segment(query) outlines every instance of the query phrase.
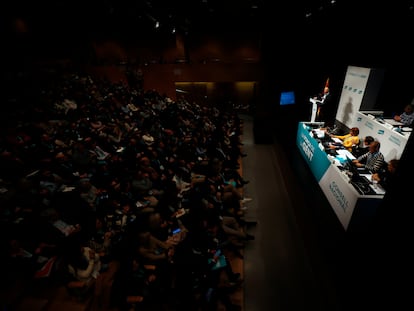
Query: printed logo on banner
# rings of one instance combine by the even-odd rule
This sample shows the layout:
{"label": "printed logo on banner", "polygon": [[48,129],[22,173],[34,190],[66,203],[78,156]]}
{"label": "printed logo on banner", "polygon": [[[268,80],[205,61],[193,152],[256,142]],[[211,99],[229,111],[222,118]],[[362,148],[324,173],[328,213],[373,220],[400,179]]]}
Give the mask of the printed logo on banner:
{"label": "printed logo on banner", "polygon": [[373,130],[374,126],[372,122],[368,121],[366,121],[365,126],[372,130]]}
{"label": "printed logo on banner", "polygon": [[377,134],[382,135],[384,134],[384,130],[380,129],[377,131]]}
{"label": "printed logo on banner", "polygon": [[401,140],[398,138],[394,136],[390,136],[389,138],[389,142],[390,141],[395,144],[399,146],[401,145]]}
{"label": "printed logo on banner", "polygon": [[302,150],[308,161],[309,162],[311,162],[313,158],[314,151],[314,147],[311,143],[306,135],[302,133],[301,135],[302,139],[302,143],[300,145],[302,148]]}
{"label": "printed logo on banner", "polygon": [[297,138],[297,145],[302,155],[308,163],[308,164],[312,171],[315,178],[319,181],[324,174],[331,163],[327,157],[325,151],[320,149],[319,142],[314,139],[310,136],[309,132],[301,126],[299,126]]}
{"label": "printed logo on banner", "polygon": [[353,213],[357,201],[359,197],[352,185],[342,176],[343,172],[339,171],[333,164],[327,170],[325,174],[320,181],[319,184],[335,213],[346,230],[349,223]]}
{"label": "printed logo on banner", "polygon": [[329,188],[331,192],[338,204],[342,209],[345,213],[348,208],[348,201],[346,197],[339,187],[335,181],[333,181],[329,184]]}

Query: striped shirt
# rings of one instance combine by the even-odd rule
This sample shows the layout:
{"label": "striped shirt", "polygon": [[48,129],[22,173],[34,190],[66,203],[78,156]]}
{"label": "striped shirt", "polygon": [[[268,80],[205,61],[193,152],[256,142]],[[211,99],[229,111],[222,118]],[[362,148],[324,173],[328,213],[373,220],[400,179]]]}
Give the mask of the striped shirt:
{"label": "striped shirt", "polygon": [[380,152],[371,153],[373,152],[368,152],[358,157],[357,159],[360,163],[364,164],[365,168],[372,172],[373,173],[378,172],[383,166],[385,162],[383,154]]}

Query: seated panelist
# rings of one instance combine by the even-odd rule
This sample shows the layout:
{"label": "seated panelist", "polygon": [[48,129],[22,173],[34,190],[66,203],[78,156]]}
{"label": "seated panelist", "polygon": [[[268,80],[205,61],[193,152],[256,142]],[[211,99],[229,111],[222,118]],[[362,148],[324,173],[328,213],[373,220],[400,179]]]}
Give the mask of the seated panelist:
{"label": "seated panelist", "polygon": [[332,149],[337,149],[342,147],[346,149],[351,152],[352,152],[353,147],[359,145],[360,141],[359,134],[359,128],[357,127],[352,127],[347,135],[329,135],[333,138],[337,138],[341,140],[343,142],[340,144],[331,144],[330,147]]}
{"label": "seated panelist", "polygon": [[412,126],[414,122],[414,107],[412,104],[408,104],[404,107],[404,111],[400,114],[394,116],[394,120],[399,122],[403,123],[404,126]]}
{"label": "seated panelist", "polygon": [[360,155],[364,154],[369,151],[369,145],[376,139],[372,136],[368,135],[367,137],[366,135],[362,142],[358,145],[356,145],[352,152],[353,153],[355,157],[359,157]]}
{"label": "seated panelist", "polygon": [[380,142],[375,140],[369,146],[369,151],[362,155],[357,158],[358,159],[353,160],[354,165],[360,168],[364,168],[368,170],[373,173],[375,173],[379,172],[384,165],[385,162],[383,154],[380,151]]}
{"label": "seated panelist", "polygon": [[372,175],[372,180],[377,182],[386,190],[388,190],[390,184],[395,175],[399,162],[399,159],[393,159],[389,161],[377,172]]}

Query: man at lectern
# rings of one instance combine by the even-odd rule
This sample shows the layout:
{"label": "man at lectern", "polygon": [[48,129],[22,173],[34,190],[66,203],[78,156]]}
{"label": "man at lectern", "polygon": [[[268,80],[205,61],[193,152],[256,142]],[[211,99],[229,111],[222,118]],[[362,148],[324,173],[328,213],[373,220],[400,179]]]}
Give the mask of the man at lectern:
{"label": "man at lectern", "polygon": [[324,86],[323,93],[316,96],[310,98],[309,100],[312,104],[312,111],[311,122],[315,122],[316,120],[320,118],[321,110],[321,106],[325,105],[329,100],[330,96],[330,91],[328,86]]}
{"label": "man at lectern", "polygon": [[329,87],[325,86],[323,90],[323,93],[318,95],[311,98],[310,97],[310,101],[311,103],[315,103],[319,106],[320,106],[324,105],[330,95],[330,92]]}

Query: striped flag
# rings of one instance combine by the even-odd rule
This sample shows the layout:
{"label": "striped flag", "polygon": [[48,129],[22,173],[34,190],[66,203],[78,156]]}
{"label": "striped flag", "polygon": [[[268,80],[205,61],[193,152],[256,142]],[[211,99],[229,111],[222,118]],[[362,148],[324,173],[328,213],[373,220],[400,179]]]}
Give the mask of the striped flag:
{"label": "striped flag", "polygon": [[328,87],[329,89],[329,77],[328,77],[325,83],[325,87]]}

